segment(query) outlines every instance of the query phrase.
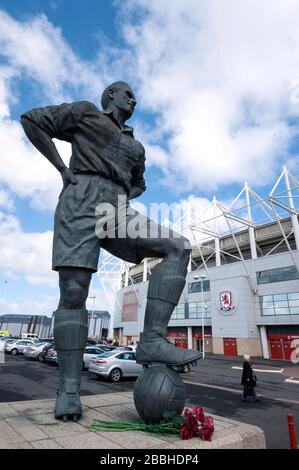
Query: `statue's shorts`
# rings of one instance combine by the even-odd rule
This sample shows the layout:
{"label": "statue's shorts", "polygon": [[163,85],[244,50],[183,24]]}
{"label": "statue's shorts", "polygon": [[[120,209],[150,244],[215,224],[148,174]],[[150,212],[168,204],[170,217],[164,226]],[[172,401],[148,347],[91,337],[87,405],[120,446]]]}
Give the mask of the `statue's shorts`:
{"label": "statue's shorts", "polygon": [[55,213],[53,247],[52,268],[57,271],[62,267],[70,267],[87,268],[96,273],[99,259],[100,247],[104,248],[111,254],[128,262],[139,264],[143,258],[150,255],[142,253],[143,240],[148,250],[149,243],[158,250],[161,239],[182,238],[179,234],[166,227],[160,225],[135,210],[130,206],[127,193],[123,187],[110,180],[98,175],[82,174],[76,174],[77,184],[69,184],[61,193]]}

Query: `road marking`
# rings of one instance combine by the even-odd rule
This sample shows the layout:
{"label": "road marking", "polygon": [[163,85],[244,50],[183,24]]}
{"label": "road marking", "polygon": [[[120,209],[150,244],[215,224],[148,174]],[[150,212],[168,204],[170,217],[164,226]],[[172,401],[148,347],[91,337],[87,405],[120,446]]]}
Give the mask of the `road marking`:
{"label": "road marking", "polygon": [[[226,391],[237,394],[243,394],[243,391],[234,389],[230,389],[230,388],[212,385],[208,384],[200,383],[184,380],[184,383],[203,387],[208,388],[216,389]],[[258,398],[263,398],[269,400],[287,403],[288,404],[292,404],[299,405],[299,401],[282,398],[277,397],[277,398],[266,396],[267,395],[258,394]]]}
{"label": "road marking", "polygon": [[[279,373],[281,374],[284,370],[285,369],[275,370],[265,370],[253,368],[253,371],[257,372],[274,373]],[[232,369],[243,370],[243,367],[233,366]]]}
{"label": "road marking", "polygon": [[290,383],[292,383],[299,384],[299,380],[297,380],[292,377],[287,379],[286,378],[285,382]]}

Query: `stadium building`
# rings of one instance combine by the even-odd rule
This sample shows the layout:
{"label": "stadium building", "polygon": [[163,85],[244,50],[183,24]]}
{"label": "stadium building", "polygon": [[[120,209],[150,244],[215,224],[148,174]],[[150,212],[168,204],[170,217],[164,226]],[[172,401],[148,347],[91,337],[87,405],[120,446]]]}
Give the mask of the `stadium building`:
{"label": "stadium building", "polygon": [[[297,201],[299,184],[296,178],[285,168],[270,193],[263,199],[246,184],[234,201],[227,208],[214,198],[204,215],[192,212],[187,234],[192,244],[192,255],[184,291],[169,323],[167,334],[176,346],[194,348],[209,353],[236,356],[247,354],[267,358],[287,360],[294,359],[296,340],[299,340],[299,230]],[[155,259],[146,259],[139,265],[126,265],[121,275],[121,289],[116,292],[116,301],[113,319],[114,337],[118,337],[122,345],[138,341],[143,325],[148,283],[153,267],[161,260]]]}

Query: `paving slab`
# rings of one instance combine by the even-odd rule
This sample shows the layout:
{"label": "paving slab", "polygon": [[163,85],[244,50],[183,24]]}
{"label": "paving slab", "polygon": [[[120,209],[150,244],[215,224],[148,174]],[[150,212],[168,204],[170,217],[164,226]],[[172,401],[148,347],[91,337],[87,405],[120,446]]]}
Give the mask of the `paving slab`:
{"label": "paving slab", "polygon": [[0,403],[0,418],[3,418],[12,416],[16,416],[18,415],[18,411],[15,410],[10,404],[6,403]]}
{"label": "paving slab", "polygon": [[70,436],[59,438],[55,440],[58,444],[64,448],[71,449],[120,449],[124,447],[115,443],[110,440],[109,437],[107,438],[94,432],[88,432],[82,435]]}
{"label": "paving slab", "polygon": [[[139,431],[116,432],[90,430],[89,426],[94,419],[112,421],[142,422],[135,409],[132,392],[124,392],[82,397],[83,407],[83,416],[76,424],[70,421],[66,423],[55,419],[53,413],[55,400],[33,400],[24,402],[0,403],[0,449],[19,448],[48,449],[64,448],[69,449],[197,449],[243,449],[266,448],[264,432],[260,428],[223,417],[213,415],[215,430],[211,442],[203,441],[198,438],[182,441],[179,436],[151,434]],[[195,406],[188,401],[188,407]]]}

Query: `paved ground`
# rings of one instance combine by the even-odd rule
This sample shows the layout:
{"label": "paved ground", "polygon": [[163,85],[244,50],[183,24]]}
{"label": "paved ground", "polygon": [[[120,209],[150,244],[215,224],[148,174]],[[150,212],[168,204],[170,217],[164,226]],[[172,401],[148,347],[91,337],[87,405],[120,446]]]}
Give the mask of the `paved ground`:
{"label": "paved ground", "polygon": [[[213,416],[215,430],[211,442],[196,438],[189,440],[181,440],[179,435],[162,435],[137,431],[115,432],[108,432],[104,430],[94,430],[89,427],[95,419],[109,421],[123,421],[132,423],[141,422],[135,408],[132,392],[122,392],[82,397],[83,409],[83,415],[78,423],[70,422],[64,423],[55,419],[53,415],[54,400],[34,400],[22,402],[0,403],[0,449],[18,449],[22,448],[49,449],[63,448],[70,449],[110,449],[118,449],[120,457],[123,451],[129,449],[153,449],[155,453],[157,449],[174,449],[179,451],[183,449],[249,449],[265,449],[265,440],[263,431],[257,427],[244,424],[220,417]],[[138,453],[138,463],[150,463],[146,451],[143,456]]]}
{"label": "paved ground", "polygon": [[[257,371],[258,383],[257,392],[261,397],[261,401],[253,404],[242,402],[241,398],[242,388],[240,383],[242,360],[238,358],[228,358],[213,356],[199,362],[198,366],[192,369],[192,373],[180,375],[185,379],[187,396],[191,403],[196,404],[200,403],[209,413],[251,424],[261,427],[265,431],[268,448],[289,448],[287,421],[286,415],[290,412],[294,414],[299,439],[299,383],[295,382],[285,382],[292,377],[298,378],[298,367],[290,363],[266,361],[261,359],[254,359],[254,367]],[[55,397],[58,380],[58,372],[57,367],[27,360],[22,356],[15,357],[6,356],[6,363],[0,365],[0,402],[5,402],[51,398]],[[134,386],[134,380],[128,379],[116,384],[102,380],[98,380],[87,371],[82,374],[82,395],[90,395],[132,391]]]}

